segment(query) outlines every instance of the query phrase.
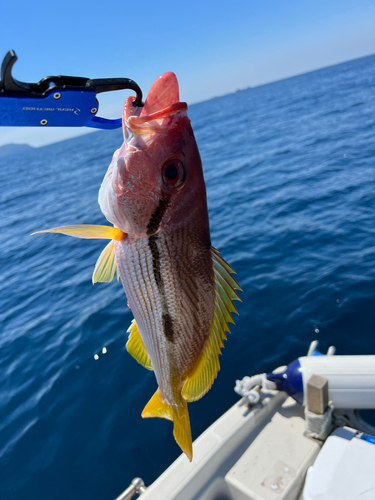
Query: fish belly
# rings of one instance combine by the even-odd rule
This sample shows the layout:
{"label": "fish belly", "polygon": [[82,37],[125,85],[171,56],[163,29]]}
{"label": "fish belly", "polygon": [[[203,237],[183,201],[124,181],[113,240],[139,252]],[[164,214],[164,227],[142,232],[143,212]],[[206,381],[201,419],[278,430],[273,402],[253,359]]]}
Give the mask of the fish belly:
{"label": "fish belly", "polygon": [[168,402],[173,405],[179,397],[182,386],[187,376],[193,372],[203,351],[209,336],[213,318],[215,294],[212,258],[209,244],[201,244],[182,229],[171,237],[162,232],[152,236],[135,239],[128,238],[115,242],[116,260],[125,292],[144,344],[150,358],[161,393]]}

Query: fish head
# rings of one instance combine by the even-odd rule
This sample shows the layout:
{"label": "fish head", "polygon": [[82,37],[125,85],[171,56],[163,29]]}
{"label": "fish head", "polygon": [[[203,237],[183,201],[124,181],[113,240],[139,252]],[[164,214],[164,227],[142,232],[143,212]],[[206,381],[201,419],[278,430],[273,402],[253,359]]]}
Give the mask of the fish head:
{"label": "fish head", "polygon": [[163,229],[172,231],[195,217],[201,207],[207,207],[206,194],[201,161],[194,135],[187,113],[187,104],[179,101],[179,91],[178,82],[174,73],[168,72],[157,78],[151,87],[143,107],[134,106],[135,97],[129,97],[125,104],[123,114],[123,127],[124,143],[115,153],[99,191],[99,204],[104,215],[113,225],[134,238],[138,238],[152,235]]}

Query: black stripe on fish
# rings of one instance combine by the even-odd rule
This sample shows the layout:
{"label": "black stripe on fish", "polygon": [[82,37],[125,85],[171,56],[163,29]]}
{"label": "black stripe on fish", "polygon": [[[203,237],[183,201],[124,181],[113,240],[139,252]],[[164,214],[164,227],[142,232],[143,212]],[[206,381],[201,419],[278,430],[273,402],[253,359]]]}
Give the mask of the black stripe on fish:
{"label": "black stripe on fish", "polygon": [[165,291],[160,269],[160,253],[157,244],[158,235],[153,235],[148,238],[148,245],[152,255],[153,267],[153,272],[160,296],[162,309],[162,313],[163,329],[165,337],[168,341],[173,342],[174,338],[173,322],[172,318],[169,313],[167,300],[166,298]]}
{"label": "black stripe on fish", "polygon": [[169,198],[167,197],[164,197],[160,198],[159,203],[157,207],[151,216],[151,217],[147,226],[147,230],[146,235],[150,236],[154,234],[158,231],[159,227],[165,212],[169,204]]}
{"label": "black stripe on fish", "polygon": [[159,250],[157,246],[157,235],[153,235],[148,238],[148,245],[150,249],[152,255],[153,267],[153,272],[156,283],[160,294],[164,296],[164,287],[161,276],[160,269],[160,255]]}
{"label": "black stripe on fish", "polygon": [[162,316],[164,333],[166,338],[170,341],[173,342],[174,338],[173,323],[171,316],[167,313],[163,313]]}

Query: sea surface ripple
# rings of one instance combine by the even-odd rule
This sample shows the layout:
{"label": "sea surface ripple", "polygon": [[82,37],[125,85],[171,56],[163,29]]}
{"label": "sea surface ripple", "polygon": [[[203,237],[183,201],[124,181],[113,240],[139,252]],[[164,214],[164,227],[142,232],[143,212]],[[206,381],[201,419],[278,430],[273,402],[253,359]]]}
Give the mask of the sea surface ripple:
{"label": "sea surface ripple", "polygon": [[[338,354],[375,354],[375,55],[264,86],[246,90],[191,106],[189,112],[203,160],[208,196],[212,241],[236,270],[243,292],[238,316],[221,357],[221,369],[212,389],[202,400],[189,406],[194,439],[238,399],[232,389],[237,378],[274,369],[306,353],[310,342],[317,338],[323,351],[335,344]],[[173,440],[170,422],[159,419],[141,420],[140,413],[156,388],[155,376],[138,365],[125,351],[126,331],[132,318],[119,282],[91,285],[91,274],[104,242],[73,239],[58,235],[29,236],[34,231],[60,225],[81,223],[106,224],[97,204],[98,190],[114,151],[122,144],[121,131],[95,133],[32,151],[25,155],[0,158],[0,499],[5,500],[86,500],[112,500],[138,475],[149,485],[181,452]]]}

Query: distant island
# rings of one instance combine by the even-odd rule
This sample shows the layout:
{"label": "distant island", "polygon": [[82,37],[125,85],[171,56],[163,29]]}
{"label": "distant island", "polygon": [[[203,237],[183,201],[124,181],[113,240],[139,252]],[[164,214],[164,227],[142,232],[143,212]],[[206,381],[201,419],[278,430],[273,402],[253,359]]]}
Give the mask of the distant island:
{"label": "distant island", "polygon": [[0,157],[4,157],[10,155],[18,154],[22,154],[30,151],[35,149],[35,148],[27,144],[5,144],[7,145],[0,146]]}

